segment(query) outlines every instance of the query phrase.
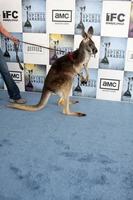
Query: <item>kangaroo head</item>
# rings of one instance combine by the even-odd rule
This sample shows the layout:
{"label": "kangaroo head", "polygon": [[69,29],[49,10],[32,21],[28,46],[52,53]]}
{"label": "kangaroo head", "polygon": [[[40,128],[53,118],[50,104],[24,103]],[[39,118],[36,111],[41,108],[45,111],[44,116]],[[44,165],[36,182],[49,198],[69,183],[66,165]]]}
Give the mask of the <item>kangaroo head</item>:
{"label": "kangaroo head", "polygon": [[83,48],[89,52],[90,54],[94,54],[94,56],[97,52],[98,51],[93,40],[92,41],[92,36],[94,32],[93,28],[91,25],[86,33],[83,29],[82,36],[84,39],[82,41]]}

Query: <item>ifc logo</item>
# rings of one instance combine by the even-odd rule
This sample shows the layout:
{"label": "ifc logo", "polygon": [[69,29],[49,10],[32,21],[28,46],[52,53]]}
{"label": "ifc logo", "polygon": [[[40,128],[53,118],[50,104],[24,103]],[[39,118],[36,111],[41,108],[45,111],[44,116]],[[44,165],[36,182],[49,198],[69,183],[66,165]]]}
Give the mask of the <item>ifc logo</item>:
{"label": "ifc logo", "polygon": [[3,11],[3,18],[10,18],[10,17],[14,18],[18,18],[18,11]]}
{"label": "ifc logo", "polygon": [[16,11],[12,11],[8,10],[7,11],[3,11],[2,13],[3,19],[3,21],[17,21],[18,19],[18,11],[14,10]]}
{"label": "ifc logo", "polygon": [[123,25],[125,20],[125,14],[123,13],[118,13],[120,14],[116,13],[106,13],[106,24],[115,24],[115,25],[119,24]]}

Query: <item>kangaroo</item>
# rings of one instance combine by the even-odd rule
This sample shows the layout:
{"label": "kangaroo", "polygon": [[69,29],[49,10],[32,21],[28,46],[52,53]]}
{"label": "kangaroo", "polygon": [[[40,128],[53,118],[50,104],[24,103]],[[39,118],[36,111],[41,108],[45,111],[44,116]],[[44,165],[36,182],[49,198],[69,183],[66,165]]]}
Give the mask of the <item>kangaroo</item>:
{"label": "kangaroo", "polygon": [[[14,103],[8,105],[8,107],[27,111],[37,111],[43,109],[46,105],[52,93],[59,95],[60,99],[58,103],[59,105],[63,105],[63,114],[67,115],[76,116],[84,116],[87,114],[79,112],[74,112],[70,111],[69,104],[70,103],[69,96],[70,92],[72,88],[73,78],[74,80],[75,75],[79,74],[80,72],[83,68],[85,63],[88,63],[92,54],[96,54],[97,53],[97,49],[94,42],[93,42],[91,38],[93,34],[93,28],[91,25],[86,33],[84,30],[82,34],[83,38],[83,39],[80,44],[78,49],[70,53],[68,53],[61,57],[56,60],[52,65],[45,79],[41,97],[39,102],[35,105],[22,105]],[[77,103],[73,101],[72,103]]]}

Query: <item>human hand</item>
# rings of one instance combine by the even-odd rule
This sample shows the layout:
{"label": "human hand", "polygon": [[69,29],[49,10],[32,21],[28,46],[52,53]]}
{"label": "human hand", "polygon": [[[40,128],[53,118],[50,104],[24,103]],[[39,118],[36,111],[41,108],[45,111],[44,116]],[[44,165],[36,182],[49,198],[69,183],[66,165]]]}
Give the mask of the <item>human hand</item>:
{"label": "human hand", "polygon": [[11,36],[10,39],[17,45],[18,45],[20,41],[19,40],[19,39],[13,36]]}

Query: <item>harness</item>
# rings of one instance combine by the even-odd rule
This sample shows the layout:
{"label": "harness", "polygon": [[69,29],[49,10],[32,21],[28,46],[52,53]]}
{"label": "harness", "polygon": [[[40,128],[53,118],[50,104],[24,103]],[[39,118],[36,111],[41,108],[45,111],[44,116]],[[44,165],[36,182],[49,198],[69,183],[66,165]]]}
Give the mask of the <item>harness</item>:
{"label": "harness", "polygon": [[68,54],[67,54],[70,61],[74,62],[74,59],[73,52],[68,52]]}

